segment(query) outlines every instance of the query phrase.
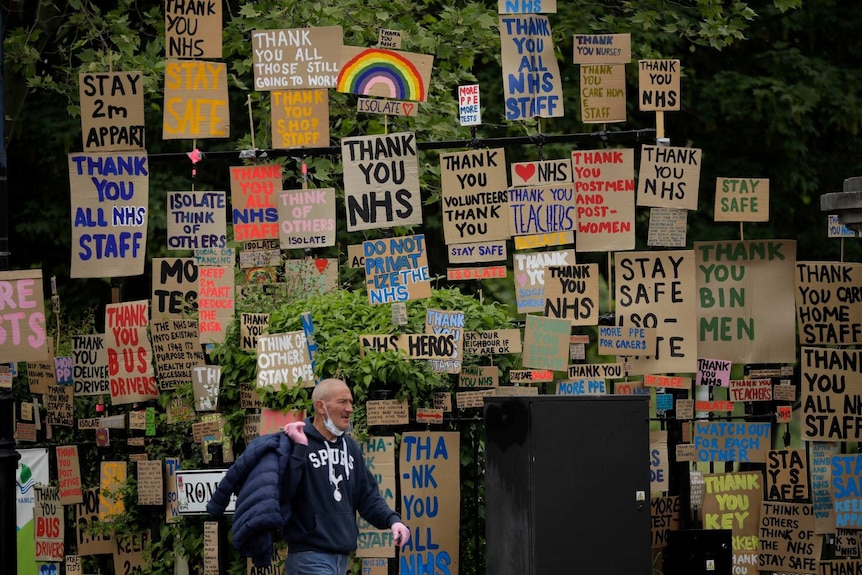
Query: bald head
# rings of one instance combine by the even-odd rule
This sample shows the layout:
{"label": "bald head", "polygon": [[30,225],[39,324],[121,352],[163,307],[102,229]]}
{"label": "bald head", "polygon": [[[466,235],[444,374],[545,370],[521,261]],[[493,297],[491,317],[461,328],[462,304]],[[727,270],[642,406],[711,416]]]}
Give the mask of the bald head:
{"label": "bald head", "polygon": [[327,418],[342,432],[350,429],[350,419],[353,409],[352,393],[346,383],[339,379],[331,378],[320,381],[315,387],[312,393],[312,397],[314,408],[314,418],[313,425],[325,438],[331,441],[335,439],[335,435],[327,428]]}
{"label": "bald head", "polygon": [[327,401],[332,396],[334,392],[343,389],[349,389],[347,385],[343,380],[335,378],[330,378],[319,381],[312,393],[312,400],[316,405],[318,401]]}

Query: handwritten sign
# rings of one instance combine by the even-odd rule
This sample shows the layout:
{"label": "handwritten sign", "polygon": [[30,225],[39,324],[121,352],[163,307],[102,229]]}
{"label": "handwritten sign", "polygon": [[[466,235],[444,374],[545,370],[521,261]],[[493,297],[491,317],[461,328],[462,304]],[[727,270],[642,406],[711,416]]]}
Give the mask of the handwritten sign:
{"label": "handwritten sign", "polygon": [[454,348],[451,360],[443,360],[435,359],[429,360],[433,370],[442,373],[460,373],[463,356],[463,339],[465,314],[461,311],[453,310],[442,310],[426,309],[425,333],[439,335],[451,334]]}
{"label": "handwritten sign", "polygon": [[87,335],[72,335],[72,374],[75,396],[100,395],[106,395],[110,393],[110,382],[109,377],[108,354],[104,344],[104,334],[91,334]]}
{"label": "handwritten sign", "polygon": [[499,377],[500,371],[498,366],[483,366],[473,365],[463,367],[459,376],[458,383],[459,387],[467,388],[484,387],[497,387],[499,384]]}
{"label": "handwritten sign", "polygon": [[343,32],[340,26],[290,29],[258,30],[252,32],[253,65],[254,69],[254,89],[258,91],[319,88],[336,88],[343,41]]}
{"label": "handwritten sign", "polygon": [[196,248],[194,251],[194,260],[197,266],[226,267],[232,268],[235,264],[236,260],[236,252],[234,248],[224,247],[226,248]]}
{"label": "handwritten sign", "polygon": [[473,126],[482,125],[481,117],[480,88],[478,84],[458,86],[459,121],[461,126]]}
{"label": "handwritten sign", "polygon": [[89,154],[69,154],[72,234],[72,257],[70,278],[117,277],[142,275],[145,258],[145,245],[147,229],[149,172],[148,159],[145,153],[112,152]]}
{"label": "handwritten sign", "polygon": [[197,308],[198,286],[198,267],[193,258],[153,258],[152,263],[153,288],[152,299],[152,316],[153,320],[171,318],[183,318],[188,311]]}
{"label": "handwritten sign", "polygon": [[99,514],[99,521],[112,521],[114,517],[123,514],[125,510],[124,501],[119,495],[119,489],[124,486],[127,478],[127,466],[126,462],[118,461],[101,461],[100,466]]}
{"label": "handwritten sign", "polygon": [[651,247],[661,247],[684,248],[686,244],[686,230],[688,210],[655,207],[650,209],[648,236],[647,245]]}
{"label": "handwritten sign", "polygon": [[369,427],[374,426],[405,425],[409,424],[410,420],[409,415],[409,406],[406,400],[370,400],[366,402],[367,418]]}
{"label": "handwritten sign", "polygon": [[151,322],[151,340],[153,349],[155,370],[160,391],[166,391],[175,389],[180,386],[189,384],[192,380],[192,369],[205,363],[204,355],[199,342],[199,335],[198,322],[194,320],[172,320],[155,321]]}
{"label": "handwritten sign", "polygon": [[695,269],[695,257],[692,251],[674,251],[644,252],[628,252],[618,255],[615,261],[617,324],[624,329],[630,326],[656,329],[656,339],[652,348],[655,352],[649,357],[619,354],[632,364],[631,374],[690,372],[696,371],[697,336]]}
{"label": "handwritten sign", "polygon": [[561,159],[537,161],[533,162],[516,162],[511,164],[511,175],[512,187],[527,187],[547,185],[558,185],[573,182],[571,157]]}
{"label": "handwritten sign", "polygon": [[336,88],[340,92],[400,100],[424,102],[427,97],[434,56],[375,47],[342,46],[341,59]]}
{"label": "handwritten sign", "polygon": [[766,483],[767,499],[773,501],[791,501],[808,500],[809,496],[808,465],[805,449],[786,450],[771,450],[767,453],[766,466]]}
{"label": "handwritten sign", "polygon": [[67,505],[83,503],[82,487],[80,469],[80,465],[77,446],[57,446],[56,452],[59,484],[58,482],[59,498],[61,505]]}
{"label": "handwritten sign", "polygon": [[243,350],[255,350],[257,346],[257,338],[262,335],[269,325],[269,314],[261,313],[244,313],[241,314],[241,346]]}
{"label": "handwritten sign", "polygon": [[359,98],[357,101],[357,112],[408,117],[415,117],[418,113],[418,107],[417,103],[413,102],[394,100],[370,98]]}
{"label": "handwritten sign", "polygon": [[285,249],[314,248],[336,245],[336,194],[334,188],[315,189],[288,190],[278,193],[277,207],[280,248]]}
{"label": "handwritten sign", "polygon": [[381,48],[392,49],[397,50],[401,48],[402,38],[402,31],[385,29],[381,28],[378,32],[378,42],[377,46]]}
{"label": "handwritten sign", "polygon": [[45,406],[48,413],[46,419],[47,425],[73,427],[74,425],[74,411],[73,390],[72,386],[64,385],[49,385],[46,393],[44,397]]}
{"label": "handwritten sign", "polygon": [[33,489],[35,501],[33,509],[33,517],[35,524],[35,560],[46,562],[63,560],[65,555],[64,539],[65,535],[64,509],[59,497],[58,488],[36,484]]}
{"label": "handwritten sign", "polygon": [[161,460],[148,460],[136,462],[138,493],[138,505],[146,506],[151,505],[156,506],[160,506],[164,504],[164,499],[163,495],[164,491],[163,464]]}
{"label": "handwritten sign", "polygon": [[93,533],[87,526],[98,522],[100,517],[99,494],[98,489],[87,489],[82,492],[83,502],[75,505],[76,529],[76,549],[79,555],[90,555],[111,553],[113,547],[112,534],[108,532],[101,534]]}
{"label": "handwritten sign", "polygon": [[782,503],[763,501],[760,512],[759,547],[759,569],[804,575],[817,572],[822,549],[822,537],[815,537],[812,504],[794,503]]}
{"label": "handwritten sign", "polygon": [[762,500],[763,478],[761,471],[704,475],[703,512],[703,524],[705,529],[720,529],[731,530],[734,571],[742,575],[757,575],[758,555],[758,537],[760,504]]}
{"label": "handwritten sign", "polygon": [[545,234],[572,231],[576,230],[576,207],[574,203],[574,192],[571,185],[545,185],[543,186],[517,187],[509,189],[508,194],[509,216],[509,229],[512,235],[526,235]]}
{"label": "handwritten sign", "polygon": [[758,401],[773,401],[773,388],[771,379],[743,379],[741,380],[729,380],[729,394],[731,401],[737,402]]}
{"label": "handwritten sign", "polygon": [[364,356],[365,348],[377,351],[397,350],[414,359],[430,359],[442,361],[452,361],[454,357],[456,348],[453,333],[446,334],[408,334],[386,335],[360,335],[360,353]]}
{"label": "handwritten sign", "polygon": [[835,518],[831,482],[831,474],[832,456],[838,454],[838,443],[815,441],[810,443],[810,457],[809,461],[810,475],[811,499],[813,503],[815,526],[815,532],[819,534],[835,532]]}
{"label": "handwritten sign", "polygon": [[283,385],[289,388],[297,386],[301,384],[306,387],[315,385],[311,361],[308,355],[308,349],[304,332],[300,330],[286,333],[259,336],[257,340],[257,387],[272,387],[277,390]]}
{"label": "handwritten sign", "polygon": [[831,345],[844,346],[862,343],[862,296],[857,288],[862,282],[862,264],[830,262],[797,262],[795,284],[796,318],[799,329],[800,343],[804,345]]}
{"label": "handwritten sign", "polygon": [[2,325],[0,325],[0,361],[7,362],[48,360],[52,356],[47,347],[47,333],[45,323],[44,299],[41,270],[26,270],[22,271],[0,272],[0,289],[4,295],[0,304],[0,313],[2,313]]}
{"label": "handwritten sign", "polygon": [[195,400],[195,408],[196,412],[213,411],[217,409],[221,379],[221,366],[213,365],[199,365],[192,368],[192,381]]}
{"label": "handwritten sign", "polygon": [[106,332],[105,343],[108,354],[109,373],[112,405],[116,405],[146,401],[158,397],[159,393],[152,367],[152,351],[146,328],[148,321],[148,301],[143,300],[116,304],[107,304],[105,326]]}
{"label": "handwritten sign", "polygon": [[637,205],[693,210],[697,210],[702,150],[694,148],[688,148],[664,146],[648,146],[644,145],[642,151],[637,190]]}
{"label": "handwritten sign", "polygon": [[729,384],[732,362],[718,359],[703,358],[699,357],[697,360],[697,370],[695,383],[698,385],[728,387]]}
{"label": "handwritten sign", "polygon": [[504,149],[487,149],[462,152],[440,153],[441,193],[443,205],[443,228],[446,244],[462,244],[481,241],[504,240],[510,237],[508,216],[507,169]]}
{"label": "handwritten sign", "polygon": [[[394,437],[388,436],[374,436],[359,444],[366,466],[377,482],[380,494],[390,507],[394,509],[396,505],[396,478]],[[356,554],[360,557],[395,557],[395,552],[391,530],[379,530],[357,515],[357,524],[359,531]]]}
{"label": "handwritten sign", "polygon": [[788,240],[756,240],[752,241],[694,242],[697,267],[699,352],[706,357],[719,357],[737,363],[792,363],[796,361],[794,288],[796,242]]}
{"label": "handwritten sign", "polygon": [[503,261],[507,259],[508,252],[505,240],[498,241],[480,242],[475,243],[451,245],[447,247],[448,253],[448,259],[450,263],[459,264],[463,263]]}
{"label": "handwritten sign", "polygon": [[626,122],[626,97],[625,64],[581,64],[580,69],[580,89],[581,121],[585,124]]}
{"label": "handwritten sign", "polygon": [[140,71],[129,72],[83,73],[79,74],[79,92],[81,112],[83,149],[86,153],[145,149],[144,103],[142,75]]}
{"label": "handwritten sign", "polygon": [[518,329],[497,329],[499,330],[473,331],[467,331],[464,335],[464,354],[483,355],[502,355],[512,353],[520,353],[522,349],[521,338],[521,331]]}
{"label": "handwritten sign", "polygon": [[304,89],[302,90],[275,90],[271,92],[271,117],[273,140],[273,147],[277,149],[290,149],[310,147],[320,147],[328,145],[330,140],[329,121],[329,97],[327,89]]}
{"label": "handwritten sign", "polygon": [[113,555],[114,573],[142,573],[147,565],[144,556],[144,551],[149,545],[150,531],[143,531],[139,533],[129,534],[118,534],[114,541],[115,545]]}
{"label": "handwritten sign", "polygon": [[862,385],[858,380],[858,375],[862,369],[862,350],[816,348],[804,346],[800,348],[802,420],[802,437],[807,440],[836,441],[853,441],[862,438]]}
{"label": "handwritten sign", "polygon": [[857,512],[862,503],[862,490],[860,486],[862,482],[862,454],[852,454],[848,455],[833,455],[831,462],[831,483],[834,506],[836,527],[848,529],[859,529],[862,525],[862,515]]}
{"label": "handwritten sign", "polygon": [[635,207],[634,149],[574,151],[572,155],[577,227],[577,251],[582,252],[631,250],[635,247],[634,224]]}
{"label": "handwritten sign", "polygon": [[547,16],[506,16],[500,15],[499,22],[503,76],[503,91],[505,102],[506,117],[507,121],[528,120],[538,117],[546,118],[563,116],[562,83],[555,54],[550,24]]}
{"label": "handwritten sign", "polygon": [[348,231],[418,225],[422,224],[421,201],[415,133],[397,133],[383,135],[354,137],[341,139]]}
{"label": "handwritten sign", "polygon": [[285,284],[295,293],[300,293],[308,296],[330,292],[335,289],[338,277],[338,258],[317,258],[305,257],[285,260],[284,269]]}
{"label": "handwritten sign", "polygon": [[631,60],[631,34],[574,34],[573,53],[573,60],[575,64],[628,64]]}
{"label": "handwritten sign", "polygon": [[503,14],[543,13],[556,13],[557,9],[557,0],[498,0],[498,13]]}
{"label": "handwritten sign", "polygon": [[680,89],[680,60],[665,59],[663,60],[642,60],[638,61],[639,95],[639,111],[679,111],[681,106]]}
{"label": "handwritten sign", "polygon": [[617,355],[621,353],[636,352],[645,356],[649,356],[651,352],[650,345],[656,342],[654,328],[644,328],[630,327],[626,329],[616,326],[599,326],[598,351],[599,355]]}
{"label": "handwritten sign", "polygon": [[278,214],[276,204],[276,191],[281,191],[282,181],[281,164],[267,164],[248,166],[230,166],[230,177],[233,232],[235,241],[244,241],[274,238],[278,238]]}
{"label": "handwritten sign", "polygon": [[763,462],[770,447],[771,430],[769,422],[741,422],[721,421],[717,422],[695,421],[693,435],[698,461],[705,462]]}
{"label": "handwritten sign", "polygon": [[840,237],[856,237],[856,233],[845,225],[841,223],[837,215],[831,213],[828,217],[828,230],[827,237],[831,238]]}
{"label": "handwritten sign", "polygon": [[400,551],[400,573],[419,573],[428,566],[445,566],[446,570],[454,574],[459,573],[460,478],[460,435],[456,432],[434,433],[405,433],[402,438],[398,469],[400,474],[401,511],[404,522],[411,528],[411,537]]}
{"label": "handwritten sign", "polygon": [[411,236],[372,240],[363,243],[363,251],[365,258],[365,278],[369,301],[372,305],[428,298],[431,294],[425,236],[421,234]]}
{"label": "handwritten sign", "polygon": [[717,178],[716,185],[714,216],[714,221],[751,222],[769,222],[769,179],[733,178]]}
{"label": "handwritten sign", "polygon": [[516,304],[518,313],[525,313],[539,311],[543,313],[546,305],[545,286],[545,278],[550,274],[547,270],[553,267],[562,267],[574,265],[576,257],[574,249],[547,251],[528,253],[513,253],[513,264],[515,276]]}
{"label": "handwritten sign", "polygon": [[165,65],[164,111],[162,136],[164,140],[179,139],[227,138],[230,134],[227,77],[227,65],[223,63],[204,61],[169,61]]}
{"label": "handwritten sign", "polygon": [[218,2],[188,2],[169,0],[165,4],[165,54],[167,58],[192,59],[222,59],[222,4]]}
{"label": "handwritten sign", "polygon": [[650,501],[651,528],[652,540],[651,548],[659,548],[667,546],[668,532],[679,530],[680,526],[680,514],[681,504],[679,496],[672,496],[668,497],[652,497]]}
{"label": "handwritten sign", "polygon": [[545,299],[544,316],[569,320],[572,325],[597,325],[598,319],[599,273],[597,264],[576,264],[562,267],[552,266],[548,268],[545,277],[545,288],[544,293]]}
{"label": "handwritten sign", "polygon": [[227,248],[226,221],[226,193],[208,191],[206,192],[169,192],[167,196],[168,206],[167,239],[168,249],[180,249],[185,250],[203,248]]}
{"label": "handwritten sign", "polygon": [[223,343],[228,324],[233,320],[234,306],[234,280],[233,267],[199,266],[198,271],[198,298],[200,343]]}

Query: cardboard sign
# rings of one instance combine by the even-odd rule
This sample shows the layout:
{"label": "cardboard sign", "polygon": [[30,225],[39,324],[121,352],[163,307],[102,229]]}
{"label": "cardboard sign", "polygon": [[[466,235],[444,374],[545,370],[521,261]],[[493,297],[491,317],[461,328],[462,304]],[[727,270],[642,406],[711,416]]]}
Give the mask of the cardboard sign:
{"label": "cardboard sign", "polygon": [[47,347],[47,333],[45,325],[45,317],[44,300],[41,270],[25,270],[23,271],[0,272],[0,290],[5,294],[0,309],[6,323],[0,331],[0,362],[8,362],[49,360],[52,356]]}
{"label": "cardboard sign", "polygon": [[378,351],[398,350],[413,359],[429,359],[445,361],[452,361],[455,356],[456,347],[453,334],[402,334],[393,335],[360,335],[360,352],[363,356],[366,348]]}
{"label": "cardboard sign", "polygon": [[282,188],[282,172],[280,164],[265,164],[267,165],[237,166],[230,166],[230,180],[233,233],[235,241],[244,241],[274,238],[278,238],[278,220],[276,202],[276,192]]}
{"label": "cardboard sign", "polygon": [[314,385],[314,378],[304,332],[300,330],[286,333],[259,336],[257,342],[257,387],[271,387],[277,390],[282,386],[293,387],[300,385],[307,387]]}
{"label": "cardboard sign", "polygon": [[572,325],[597,325],[599,316],[599,273],[597,264],[576,264],[562,267],[553,266],[549,267],[545,275],[545,286],[544,295],[545,299],[544,316],[569,320]]}
{"label": "cardboard sign", "polygon": [[113,521],[114,517],[123,514],[125,510],[124,501],[119,495],[118,490],[125,485],[127,477],[127,466],[126,462],[118,461],[101,461],[100,466],[99,513],[99,521],[106,522]]}
{"label": "cardboard sign", "polygon": [[192,382],[192,368],[205,364],[205,358],[199,342],[200,337],[197,320],[186,320],[170,319],[162,321],[152,321],[151,326],[151,338],[153,350],[155,371],[160,391],[172,390]]}
{"label": "cardboard sign", "polygon": [[254,70],[254,90],[259,91],[286,90],[321,88],[334,88],[337,84],[343,41],[343,32],[340,26],[289,29],[259,30],[252,31],[253,66]]}
{"label": "cardboard sign", "polygon": [[67,505],[83,503],[82,487],[80,469],[80,465],[77,446],[57,446],[56,451],[59,484],[58,482],[59,498],[61,505]]}
{"label": "cardboard sign", "polygon": [[169,1],[165,2],[165,58],[192,59],[222,59],[222,4],[217,2],[194,3],[196,2]]}
{"label": "cardboard sign", "polygon": [[652,247],[684,248],[686,244],[687,219],[688,211],[680,209],[655,207],[650,209],[647,246]]}
{"label": "cardboard sign", "polygon": [[167,220],[167,249],[178,250],[186,250],[202,248],[227,248],[226,221],[226,196],[225,192],[204,191],[206,192],[168,192],[167,197],[168,209]]}
{"label": "cardboard sign", "polygon": [[144,555],[144,550],[148,547],[150,540],[150,531],[143,531],[139,533],[130,535],[126,534],[118,534],[115,540],[115,546],[113,554],[114,573],[142,573],[147,565]]}
{"label": "cardboard sign", "polygon": [[635,375],[651,373],[690,373],[696,371],[697,345],[697,332],[695,270],[695,259],[693,251],[629,252],[618,254],[615,263],[617,324],[625,329],[630,326],[656,329],[655,352],[649,357],[620,355],[633,364],[629,374]]}
{"label": "cardboard sign", "polygon": [[512,235],[546,234],[572,231],[576,230],[576,207],[574,203],[574,193],[571,185],[542,185],[544,186],[516,187],[508,190],[509,222],[509,229]]}
{"label": "cardboard sign", "polygon": [[269,321],[269,314],[265,313],[244,313],[241,314],[241,348],[244,350],[255,350],[257,346],[257,338],[262,335],[268,327]]}
{"label": "cardboard sign", "polygon": [[88,153],[99,152],[133,150],[145,150],[144,104],[142,75],[140,71],[127,72],[87,73],[79,73],[79,91],[81,114],[83,150]]}
{"label": "cardboard sign", "polygon": [[425,235],[419,235],[373,240],[363,242],[363,251],[365,258],[365,277],[369,301],[372,305],[428,298],[431,294],[430,280],[425,240]]}
{"label": "cardboard sign", "polygon": [[464,366],[459,374],[458,385],[463,388],[482,387],[498,387],[500,370],[498,366]]}
{"label": "cardboard sign", "polygon": [[143,274],[148,220],[149,167],[146,153],[108,152],[89,154],[74,153],[69,155],[72,235],[72,257],[70,278],[95,278],[137,276]]}
{"label": "cardboard sign", "polygon": [[592,124],[622,122],[626,122],[626,97],[625,64],[581,64],[580,69],[580,101],[581,121],[585,124]]}
{"label": "cardboard sign", "polygon": [[220,385],[221,381],[221,366],[203,365],[198,365],[192,369],[192,381],[195,400],[195,411],[200,412],[212,411],[217,410]]}
{"label": "cardboard sign", "polygon": [[729,380],[729,396],[732,401],[737,402],[760,401],[773,401],[772,386],[772,381],[769,379],[745,379],[741,380]]}
{"label": "cardboard sign", "polygon": [[303,294],[307,297],[316,294],[328,293],[336,288],[338,276],[338,258],[313,258],[307,257],[299,259],[290,259],[286,261],[284,266],[285,282],[296,293]]}
{"label": "cardboard sign", "polygon": [[482,124],[481,115],[480,86],[477,84],[458,86],[459,122],[461,126],[476,126]]}
{"label": "cardboard sign", "polygon": [[414,133],[389,134],[343,138],[341,142],[347,224],[347,231],[353,231],[418,225],[422,225],[421,199],[416,141]]}
{"label": "cardboard sign", "polygon": [[302,90],[275,90],[271,92],[271,117],[273,141],[273,147],[277,149],[289,149],[327,146],[330,140],[329,119],[329,98],[327,89],[304,89]]}
{"label": "cardboard sign", "polygon": [[511,163],[511,177],[512,187],[527,187],[568,183],[573,181],[571,156],[563,159]]}
{"label": "cardboard sign", "polygon": [[409,415],[409,403],[405,400],[370,400],[366,402],[368,426],[409,425],[410,420]]}
{"label": "cardboard sign", "polygon": [[694,242],[698,293],[699,353],[707,357],[718,357],[737,363],[791,363],[796,362],[794,287],[794,269],[796,257],[796,242],[791,240]]}
{"label": "cardboard sign", "polygon": [[402,41],[402,33],[398,30],[390,30],[381,28],[378,33],[378,43],[376,47],[396,50],[400,49]]}
{"label": "cardboard sign", "polygon": [[571,320],[552,317],[541,317],[533,315],[527,315],[524,336],[524,349],[522,361],[523,366],[530,368],[550,369],[554,371],[565,371],[568,365],[568,337],[571,331]]}
{"label": "cardboard sign", "polygon": [[[382,437],[370,437],[365,441],[359,444],[366,466],[377,482],[380,494],[393,510],[396,506],[396,478],[394,437],[386,436]],[[379,530],[357,515],[357,525],[359,530],[356,553],[358,557],[395,557],[395,552],[390,529]]]}
{"label": "cardboard sign", "polygon": [[494,397],[496,394],[493,388],[488,389],[473,391],[462,391],[456,393],[456,404],[458,409],[483,408],[484,406],[484,397]]}
{"label": "cardboard sign", "polygon": [[464,333],[464,353],[476,355],[503,355],[513,353],[518,353],[522,352],[521,333],[520,329],[496,329],[498,330],[475,331],[468,331]]}
{"label": "cardboard sign", "polygon": [[116,405],[140,402],[157,398],[159,393],[152,366],[152,351],[146,328],[148,321],[148,302],[144,300],[106,305],[105,327],[106,331],[105,344],[107,348],[109,363],[109,373],[112,405]]}
{"label": "cardboard sign", "polygon": [[315,189],[288,190],[278,193],[277,209],[280,249],[316,248],[336,245],[336,194],[334,188]]}
{"label": "cardboard sign", "polygon": [[203,544],[203,566],[202,575],[219,575],[219,523],[216,521],[204,521]]}
{"label": "cardboard sign", "polygon": [[96,524],[100,519],[100,508],[99,504],[100,498],[99,489],[86,489],[82,491],[83,502],[76,505],[75,517],[77,518],[76,525],[76,550],[79,555],[111,554],[113,547],[112,534],[108,532],[103,534],[92,533],[86,526],[90,524]]}
{"label": "cardboard sign", "polygon": [[575,64],[628,64],[631,60],[631,34],[574,34],[573,53],[573,60]]}
{"label": "cardboard sign", "polygon": [[227,328],[233,318],[234,310],[234,278],[233,267],[199,266],[198,271],[198,299],[200,343],[223,343]]}
{"label": "cardboard sign", "polygon": [[714,216],[714,221],[751,222],[769,222],[769,179],[716,178],[716,186]]}
{"label": "cardboard sign", "polygon": [[862,369],[862,350],[814,348],[802,346],[800,350],[802,419],[802,437],[807,440],[834,441],[852,441],[862,438],[862,417],[860,409],[862,405],[862,384],[859,380],[858,375]]}
{"label": "cardboard sign", "polygon": [[831,462],[831,481],[835,515],[835,524],[837,528],[856,529],[862,528],[862,515],[852,510],[862,505],[862,493],[859,488],[862,477],[862,455],[858,454],[833,455]]}
{"label": "cardboard sign", "polygon": [[180,520],[178,505],[178,493],[176,477],[178,471],[180,467],[180,460],[177,458],[166,457],[164,460],[164,477],[165,519],[165,523],[174,523]]}
{"label": "cardboard sign", "polygon": [[840,237],[856,237],[856,233],[845,225],[840,222],[838,216],[834,214],[830,214],[828,217],[828,230],[827,237],[831,238]]}
{"label": "cardboard sign", "polygon": [[[759,549],[759,569],[802,574],[817,573],[823,544],[823,537],[815,537],[812,505],[799,503],[779,503],[763,501],[760,512]],[[793,529],[779,528],[775,526],[793,524]]]}
{"label": "cardboard sign", "polygon": [[803,448],[794,450],[772,450],[768,452],[766,462],[766,499],[773,501],[792,501],[809,500],[808,466],[806,452]]}
{"label": "cardboard sign", "polygon": [[656,342],[654,329],[631,327],[625,329],[615,326],[599,326],[598,351],[599,355],[617,355],[621,353],[628,353],[635,352],[649,357],[651,351],[650,346]]}
{"label": "cardboard sign", "polygon": [[651,548],[662,548],[667,545],[668,535],[669,531],[676,531],[680,529],[680,517],[681,501],[679,496],[671,496],[667,497],[651,497],[650,502],[651,528]]}
{"label": "cardboard sign", "polygon": [[556,13],[557,9],[557,0],[498,0],[498,13],[503,14],[545,13]]}
{"label": "cardboard sign", "polygon": [[510,383],[515,384],[549,382],[553,381],[553,372],[550,370],[509,370],[508,374]]}
{"label": "cardboard sign", "polygon": [[832,456],[838,453],[838,443],[814,441],[810,445],[810,460],[811,498],[813,505],[815,524],[815,532],[819,534],[835,532],[836,524],[832,488]]}
{"label": "cardboard sign", "polygon": [[443,209],[443,228],[446,245],[508,239],[510,235],[508,215],[507,172],[504,149],[485,149],[440,154],[441,194]]}
{"label": "cardboard sign", "polygon": [[490,266],[492,267],[472,268],[447,268],[447,279],[451,281],[462,281],[507,278],[507,268],[504,266]]}
{"label": "cardboard sign", "polygon": [[29,385],[29,389],[32,394],[45,395],[48,391],[48,386],[56,384],[56,377],[54,369],[53,362],[27,362],[27,376]]}
{"label": "cardboard sign", "polygon": [[694,148],[688,148],[664,146],[644,146],[642,150],[637,190],[637,206],[663,207],[680,209],[697,210],[702,150]]}
{"label": "cardboard sign", "polygon": [[183,139],[228,138],[230,134],[227,76],[227,64],[207,61],[169,61],[165,63],[164,109],[162,138],[166,140]]}
{"label": "cardboard sign", "polygon": [[[771,435],[770,422],[747,422],[723,421],[710,422],[704,421],[694,421],[693,442],[697,451],[698,462],[764,462],[771,445],[770,439]],[[700,411],[700,407],[695,408]]]}
{"label": "cardboard sign", "polygon": [[524,250],[567,245],[574,244],[574,232],[557,232],[559,233],[541,234],[526,236],[517,236],[513,238],[514,242],[515,250]]}
{"label": "cardboard sign", "polygon": [[650,431],[650,489],[651,493],[661,493],[668,490],[668,478],[669,464],[667,440],[667,430]]}
{"label": "cardboard sign", "polygon": [[680,60],[664,59],[666,60],[642,60],[638,61],[639,99],[639,111],[679,111],[681,106],[680,87]]}
{"label": "cardboard sign", "polygon": [[507,121],[530,120],[539,117],[562,117],[564,113],[563,104],[562,83],[556,58],[550,24],[547,16],[502,16],[498,17],[501,42],[502,73],[506,115]]}
{"label": "cardboard sign", "polygon": [[81,575],[83,574],[80,556],[76,555],[65,555],[65,571],[66,575]]}
{"label": "cardboard sign", "polygon": [[365,98],[360,98],[357,102],[357,112],[407,117],[415,117],[418,113],[418,104],[414,102]]}
{"label": "cardboard sign", "polygon": [[225,267],[232,268],[236,262],[236,256],[234,248],[196,248],[194,251],[194,258],[195,262],[198,267],[208,266],[213,267]]}
{"label": "cardboard sign", "polygon": [[862,284],[862,264],[831,262],[796,262],[795,289],[796,315],[800,343],[804,345],[832,345],[836,346],[857,345],[862,343],[862,299],[858,292],[858,286]]}
{"label": "cardboard sign", "polygon": [[451,245],[447,246],[449,263],[457,264],[466,263],[494,262],[506,260],[508,252],[505,240],[481,242],[474,243]]}
{"label": "cardboard sign", "polygon": [[152,263],[153,290],[152,301],[152,320],[171,318],[181,319],[190,311],[197,308],[198,286],[198,267],[193,258],[153,258]]}
{"label": "cardboard sign", "polygon": [[[860,543],[858,533],[852,530],[835,529],[835,556],[851,558],[860,558]],[[831,572],[823,568],[823,561],[821,561],[821,573],[828,573]]]}
{"label": "cardboard sign", "polygon": [[730,375],[732,366],[732,362],[720,359],[700,358],[697,358],[697,370],[695,382],[698,385],[716,387],[728,387],[730,379]]}
{"label": "cardboard sign", "polygon": [[164,504],[163,489],[163,464],[161,460],[148,460],[136,462],[138,492],[137,505],[147,506],[149,505],[160,506]]}
{"label": "cardboard sign", "polygon": [[[282,262],[279,240],[261,240],[266,242],[273,241],[274,247],[262,249],[245,249],[239,253],[239,265],[241,269],[247,270],[259,268],[277,268]],[[247,245],[252,242],[246,242]]]}
{"label": "cardboard sign", "polygon": [[110,382],[109,377],[108,354],[104,344],[104,334],[90,334],[88,335],[72,335],[73,384],[75,396],[106,395],[110,393]]}
{"label": "cardboard sign", "polygon": [[425,333],[439,335],[452,334],[455,349],[451,359],[445,360],[434,359],[429,360],[433,370],[442,373],[461,373],[463,356],[463,338],[465,314],[461,311],[453,310],[440,310],[426,309]]}
{"label": "cardboard sign", "polygon": [[553,267],[562,267],[575,265],[575,249],[570,249],[561,250],[513,254],[513,265],[515,276],[516,304],[518,313],[544,312],[546,303],[545,288],[545,278],[550,275],[547,270]]}
{"label": "cardboard sign", "polygon": [[38,484],[33,487],[35,501],[33,511],[33,515],[35,527],[35,560],[44,562],[63,561],[65,554],[64,541],[65,533],[64,510],[59,497],[58,488]]}
{"label": "cardboard sign", "polygon": [[400,550],[400,573],[419,572],[422,565],[446,565],[451,573],[459,574],[460,477],[460,435],[456,432],[428,433],[405,433],[402,437],[398,468],[400,480],[401,508],[405,524],[411,526],[411,538]]}
{"label": "cardboard sign", "polygon": [[337,91],[365,96],[371,96],[401,100],[424,102],[427,97],[434,56],[379,48],[343,46],[341,50],[341,58],[336,87]]}
{"label": "cardboard sign", "polygon": [[576,151],[572,153],[572,168],[574,172],[574,182],[577,228],[577,251],[584,252],[632,250],[635,246],[634,220],[635,212],[634,149],[620,149],[618,150]]}
{"label": "cardboard sign", "polygon": [[760,525],[758,518],[762,499],[763,481],[762,471],[713,474],[703,476],[705,490],[703,496],[703,524],[705,529],[726,529],[732,531],[732,546],[734,570],[742,575],[757,575],[758,557],[758,532]]}

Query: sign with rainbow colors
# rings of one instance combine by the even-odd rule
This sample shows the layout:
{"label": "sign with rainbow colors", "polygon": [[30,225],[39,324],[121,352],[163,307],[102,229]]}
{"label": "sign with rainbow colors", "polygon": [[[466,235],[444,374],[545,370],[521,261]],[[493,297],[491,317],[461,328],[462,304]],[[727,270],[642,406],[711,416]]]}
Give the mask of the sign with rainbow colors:
{"label": "sign with rainbow colors", "polygon": [[376,48],[370,48],[343,46],[341,53],[341,64],[337,82],[337,91],[367,96],[373,96],[422,102],[426,100],[433,60],[433,56],[421,54]]}

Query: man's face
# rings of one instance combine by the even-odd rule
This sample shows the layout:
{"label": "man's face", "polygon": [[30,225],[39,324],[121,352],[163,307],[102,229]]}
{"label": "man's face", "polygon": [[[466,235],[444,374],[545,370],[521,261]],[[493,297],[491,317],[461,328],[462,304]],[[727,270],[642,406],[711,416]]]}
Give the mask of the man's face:
{"label": "man's face", "polygon": [[350,426],[350,418],[353,411],[353,405],[352,394],[347,386],[338,386],[332,391],[327,399],[322,402],[325,404],[326,411],[333,422],[336,427],[344,431],[348,430]]}

